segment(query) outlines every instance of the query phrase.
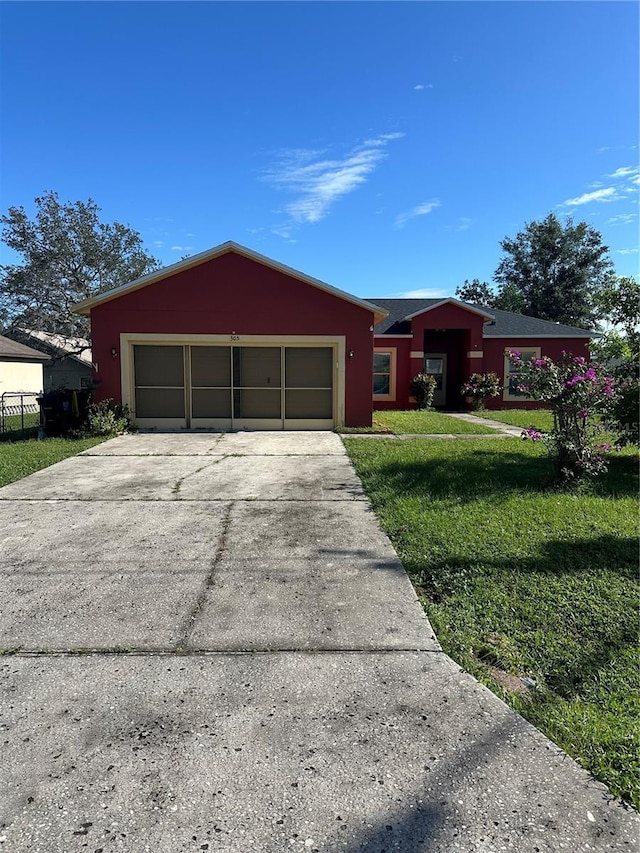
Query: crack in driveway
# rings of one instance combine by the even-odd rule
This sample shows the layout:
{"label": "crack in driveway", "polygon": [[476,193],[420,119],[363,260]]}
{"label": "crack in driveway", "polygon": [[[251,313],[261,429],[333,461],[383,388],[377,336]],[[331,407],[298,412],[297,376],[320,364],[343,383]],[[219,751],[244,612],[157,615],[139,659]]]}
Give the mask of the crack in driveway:
{"label": "crack in driveway", "polygon": [[174,500],[179,500],[179,493],[184,482],[189,478],[201,472],[206,469],[218,464],[226,459],[228,455],[223,455],[206,464],[203,465],[195,470],[184,475],[178,479],[172,488],[171,493],[175,496]]}
{"label": "crack in driveway", "polygon": [[232,510],[236,502],[232,500],[226,508],[222,520],[222,528],[218,541],[216,551],[209,570],[194,604],[190,612],[185,619],[176,644],[174,651],[179,652],[185,650],[194,629],[197,620],[203,608],[209,590],[213,584],[214,575],[227,546],[227,539],[230,527]]}

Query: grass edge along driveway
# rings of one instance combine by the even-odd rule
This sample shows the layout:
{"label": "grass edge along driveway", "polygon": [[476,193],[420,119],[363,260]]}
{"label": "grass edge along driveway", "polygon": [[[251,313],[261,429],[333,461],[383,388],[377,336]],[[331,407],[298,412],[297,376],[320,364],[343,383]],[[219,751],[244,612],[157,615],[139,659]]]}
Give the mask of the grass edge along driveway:
{"label": "grass edge along driveway", "polygon": [[8,484],[99,444],[107,439],[106,437],[78,438],[48,438],[40,440],[32,439],[17,441],[6,441],[0,443],[0,487]]}
{"label": "grass edge along driveway", "polygon": [[376,511],[411,578],[445,652],[494,691],[610,788],[613,794],[640,806],[640,746],[637,626],[637,453],[615,454],[608,476],[584,493],[560,491],[553,486],[550,461],[541,447],[510,438],[500,442],[479,439],[433,442],[428,440],[367,442],[346,436],[343,441]]}

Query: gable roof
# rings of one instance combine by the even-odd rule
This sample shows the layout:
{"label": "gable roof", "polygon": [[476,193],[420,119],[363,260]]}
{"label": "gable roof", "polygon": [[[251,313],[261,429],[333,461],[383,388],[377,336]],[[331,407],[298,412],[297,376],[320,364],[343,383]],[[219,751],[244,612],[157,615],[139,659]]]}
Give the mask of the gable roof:
{"label": "gable roof", "polygon": [[85,339],[67,336],[45,331],[18,328],[10,333],[12,339],[22,342],[26,340],[33,344],[34,348],[54,358],[68,357],[87,367],[92,368],[92,355],[90,342]]}
{"label": "gable roof", "polygon": [[49,360],[49,356],[27,346],[0,335],[0,358],[5,359],[10,359],[16,361],[22,361],[45,362]]}
{"label": "gable roof", "polygon": [[494,316],[485,309],[461,301],[452,297],[448,297],[438,300],[429,300],[431,304],[415,311],[405,317],[404,320],[411,320],[420,315],[435,309],[443,305],[450,304],[457,306],[472,313],[479,315],[488,320],[493,320]]}
{"label": "gable roof", "polygon": [[596,332],[515,313],[496,309],[489,310],[484,307],[451,299],[376,299],[376,303],[388,311],[388,316],[377,324],[374,330],[376,334],[398,335],[411,333],[411,318],[448,302],[459,304],[484,315],[488,321],[484,323],[483,338],[547,337],[552,338],[592,338],[600,335]]}
{"label": "gable roof", "polygon": [[73,310],[79,314],[88,315],[92,308],[144,287],[148,285],[209,261],[228,253],[237,254],[315,287],[373,313],[376,322],[384,318],[386,312],[374,303],[361,299],[247,248],[230,240],[213,248],[172,265],[154,271],[134,281],[113,288],[74,305]]}

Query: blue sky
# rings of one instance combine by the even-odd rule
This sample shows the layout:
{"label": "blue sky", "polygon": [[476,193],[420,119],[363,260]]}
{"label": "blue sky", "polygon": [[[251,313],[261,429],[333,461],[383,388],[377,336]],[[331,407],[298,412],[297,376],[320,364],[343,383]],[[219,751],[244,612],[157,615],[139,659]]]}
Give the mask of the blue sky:
{"label": "blue sky", "polygon": [[[360,296],[451,295],[466,277],[490,280],[501,256],[500,241],[550,212],[588,222],[601,232],[619,274],[638,273],[638,5],[634,2],[231,2],[4,3],[0,4],[2,83],[1,209],[20,204],[33,213],[33,197],[53,188],[63,201],[94,198],[105,220],[126,222],[141,233],[147,249],[166,265],[227,240],[233,240]],[[14,259],[3,247],[0,261]]]}

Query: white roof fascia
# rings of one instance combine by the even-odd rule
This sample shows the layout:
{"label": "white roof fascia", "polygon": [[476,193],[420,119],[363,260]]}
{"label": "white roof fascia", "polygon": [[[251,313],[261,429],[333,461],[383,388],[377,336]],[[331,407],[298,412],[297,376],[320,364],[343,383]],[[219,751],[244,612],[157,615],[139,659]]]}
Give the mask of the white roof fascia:
{"label": "white roof fascia", "polygon": [[228,241],[222,244],[169,266],[161,268],[131,282],[118,286],[72,306],[73,311],[80,314],[88,315],[93,307],[112,300],[126,293],[140,289],[151,283],[164,279],[229,252],[233,252],[309,284],[328,293],[372,312],[377,317],[381,319],[388,316],[388,312],[372,303],[354,296],[312,277],[251,250],[232,241]]}
{"label": "white roof fascia", "polygon": [[583,337],[586,338],[593,338],[602,337],[601,333],[585,330],[584,335],[576,335],[558,334],[554,335],[548,334],[527,334],[495,335],[487,334],[485,329],[483,334],[483,338],[492,339],[506,339],[510,340],[527,339],[554,339],[563,338],[566,340],[574,339],[579,340]]}
{"label": "white roof fascia", "polygon": [[446,304],[453,304],[463,309],[488,319],[489,320],[495,320],[495,316],[489,313],[456,299],[452,297],[448,297],[431,306],[419,310],[403,318],[402,321],[407,321],[442,306]]}

